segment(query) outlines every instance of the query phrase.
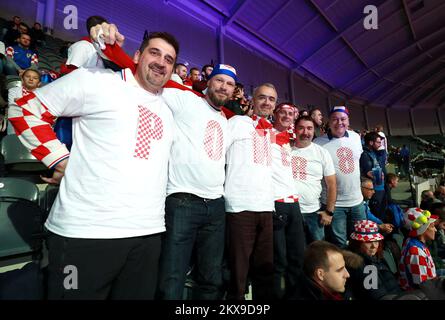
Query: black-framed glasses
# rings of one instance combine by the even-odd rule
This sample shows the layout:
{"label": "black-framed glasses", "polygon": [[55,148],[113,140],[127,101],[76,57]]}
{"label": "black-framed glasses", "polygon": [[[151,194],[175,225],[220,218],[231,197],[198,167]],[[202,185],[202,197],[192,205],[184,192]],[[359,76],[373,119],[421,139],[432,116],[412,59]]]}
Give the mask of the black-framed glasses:
{"label": "black-framed glasses", "polygon": [[372,191],[376,191],[375,190],[374,188],[370,188],[362,186],[362,188]]}

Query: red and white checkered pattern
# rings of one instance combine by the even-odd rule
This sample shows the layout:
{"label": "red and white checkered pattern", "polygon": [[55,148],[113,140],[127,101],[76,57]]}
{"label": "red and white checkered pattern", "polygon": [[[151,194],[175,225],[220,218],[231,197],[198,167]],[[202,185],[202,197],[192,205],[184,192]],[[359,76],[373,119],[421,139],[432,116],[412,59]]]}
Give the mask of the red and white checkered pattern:
{"label": "red and white checkered pattern", "polygon": [[252,132],[253,150],[253,157],[254,163],[269,166],[271,166],[272,161],[270,139],[268,135],[266,130],[261,129],[257,129]]}
{"label": "red and white checkered pattern", "polygon": [[210,120],[206,127],[204,139],[204,148],[206,152],[210,159],[216,161],[220,160],[223,154],[223,131],[220,124],[214,120]]}
{"label": "red and white checkered pattern", "polygon": [[161,119],[147,108],[142,106],[138,106],[139,110],[139,120],[137,137],[137,141],[134,156],[136,158],[145,159],[147,160],[149,156],[151,147],[150,145],[153,140],[161,140],[163,136],[163,124]]}
{"label": "red and white checkered pattern", "polygon": [[38,64],[38,58],[37,54],[33,54],[31,58],[31,64]]}
{"label": "red and white checkered pattern", "polygon": [[[400,277],[399,281],[400,285],[403,289],[412,289],[413,284],[417,285],[430,279],[434,279],[436,276],[436,271],[434,263],[429,250],[426,245],[415,239],[408,239],[405,243],[402,253],[401,260],[399,264]],[[412,283],[408,280],[410,276],[412,279]]]}
{"label": "red and white checkered pattern", "polygon": [[305,181],[307,178],[307,159],[301,157],[295,156],[293,156],[291,162],[292,162],[292,166],[293,178],[297,180]]}
{"label": "red and white checkered pattern", "polygon": [[7,57],[12,58],[13,58],[14,54],[15,51],[14,51],[13,47],[7,47],[5,52]]}
{"label": "red and white checkered pattern", "polygon": [[24,97],[30,94],[32,92],[28,90],[24,87],[22,87],[22,97]]}
{"label": "red and white checkered pattern", "polygon": [[11,105],[8,112],[9,120],[14,128],[17,135],[21,141],[31,152],[31,154],[50,168],[65,158],[69,157],[69,153],[65,146],[57,139],[56,135],[52,129],[56,117],[49,112],[47,107],[37,98],[32,91],[29,94],[16,101],[17,106]]}
{"label": "red and white checkered pattern", "polygon": [[360,220],[355,222],[354,227],[354,232],[350,235],[351,239],[359,241],[369,242],[374,241],[379,241],[384,239],[383,235],[382,235],[377,231],[379,231],[378,226],[375,222],[368,220]]}
{"label": "red and white checkered pattern", "polygon": [[276,200],[277,202],[290,203],[294,203],[299,201],[299,199],[298,195],[291,195],[291,196],[284,198]]}
{"label": "red and white checkered pattern", "polygon": [[336,154],[338,158],[339,166],[340,171],[344,174],[349,174],[353,173],[355,168],[354,163],[353,152],[350,148],[344,147],[342,147],[338,149]]}
{"label": "red and white checkered pattern", "polygon": [[404,212],[404,227],[409,230],[409,237],[416,237],[424,233],[430,225],[436,221],[438,217],[431,214],[429,211],[418,208],[410,208]]}
{"label": "red and white checkered pattern", "polygon": [[281,157],[282,163],[283,166],[288,167],[291,165],[291,156],[290,147],[289,149],[286,147],[280,146]]}

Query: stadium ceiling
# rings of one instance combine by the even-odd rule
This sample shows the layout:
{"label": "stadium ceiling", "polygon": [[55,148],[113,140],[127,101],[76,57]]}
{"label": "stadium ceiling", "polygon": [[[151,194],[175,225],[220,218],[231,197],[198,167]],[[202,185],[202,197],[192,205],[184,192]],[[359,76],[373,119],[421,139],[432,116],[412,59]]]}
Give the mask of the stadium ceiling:
{"label": "stadium ceiling", "polygon": [[[445,0],[163,0],[168,4],[173,5],[194,16],[209,25],[222,31],[223,34],[260,52],[315,83],[321,84],[333,93],[337,92],[349,99],[357,99],[366,104],[388,107],[399,106],[413,108],[427,105],[440,107],[445,105]],[[374,5],[377,10],[377,20],[369,21],[371,12],[363,10],[368,5]],[[377,22],[378,29],[366,29],[364,23],[368,16],[368,22]]]}

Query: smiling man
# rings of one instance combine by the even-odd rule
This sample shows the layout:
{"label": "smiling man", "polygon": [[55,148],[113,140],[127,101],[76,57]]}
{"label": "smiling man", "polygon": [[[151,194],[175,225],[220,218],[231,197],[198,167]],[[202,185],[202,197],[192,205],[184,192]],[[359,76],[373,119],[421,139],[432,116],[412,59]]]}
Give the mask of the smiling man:
{"label": "smiling man", "polygon": [[[280,299],[284,297],[292,295],[298,285],[297,282],[301,275],[305,242],[305,237],[303,223],[303,219],[301,215],[296,186],[292,176],[290,134],[288,131],[292,127],[296,108],[291,102],[280,103],[275,109],[274,114],[272,153],[273,186],[274,190],[275,210],[273,219],[274,251],[274,286],[276,298]],[[285,281],[285,286],[284,291],[281,284],[283,276]]]}
{"label": "smiling man", "polygon": [[[295,124],[295,130],[296,136],[294,145],[292,149],[292,162],[293,176],[297,190],[299,191],[299,201],[301,210],[308,232],[308,242],[319,240],[324,240],[325,234],[325,226],[331,225],[332,219],[332,213],[334,210],[336,198],[336,179],[334,165],[331,156],[327,150],[320,146],[312,142],[314,134],[315,122],[311,117],[305,116],[298,118]],[[326,202],[323,208],[320,202],[320,197],[323,181],[326,189]]]}
{"label": "smiling man", "polygon": [[[330,154],[333,160],[336,173],[337,191],[337,196],[334,213],[329,212],[333,217],[330,229],[333,243],[341,247],[345,247],[350,234],[353,230],[353,226],[356,220],[366,220],[365,210],[363,204],[363,197],[361,193],[360,182],[360,166],[359,161],[362,151],[363,151],[359,135],[353,131],[348,130],[349,124],[349,110],[344,106],[334,106],[329,113],[329,132],[313,141],[327,150]],[[322,204],[326,206],[327,200],[327,194],[326,189],[324,186],[321,197]]]}
{"label": "smiling man", "polygon": [[227,120],[221,113],[221,108],[232,96],[237,78],[235,69],[230,65],[220,64],[213,69],[208,81],[208,89],[205,97],[198,97],[195,93],[174,88],[164,89],[163,96],[173,114],[178,132],[172,147],[169,168],[169,178],[167,187],[166,214],[166,231],[161,258],[160,279],[159,286],[161,299],[182,299],[186,275],[193,251],[196,253],[195,270],[197,275],[196,284],[193,289],[193,299],[221,299],[222,275],[222,261],[224,249],[225,223],[224,183],[225,177],[225,155],[228,138]]}
{"label": "smiling man", "polygon": [[255,89],[253,95],[254,108],[252,117],[244,116],[234,116],[228,122],[231,139],[228,144],[227,161],[227,171],[225,185],[229,266],[231,270],[231,278],[228,295],[229,299],[243,300],[246,287],[248,273],[252,279],[253,293],[253,299],[270,299],[273,295],[273,235],[272,212],[274,208],[274,199],[272,175],[271,136],[272,125],[266,118],[272,114],[277,100],[277,93],[273,84],[265,83]]}
{"label": "smiling man", "polygon": [[[164,216],[165,192],[167,183],[168,163],[174,132],[173,116],[160,95],[163,86],[170,77],[179,49],[176,39],[168,33],[158,32],[151,34],[143,41],[133,60],[138,63],[135,75],[128,69],[115,73],[109,70],[97,69],[79,69],[19,100],[10,109],[10,119],[20,139],[31,151],[34,156],[54,171],[53,177],[43,179],[49,183],[61,183],[59,192],[45,225],[50,232],[47,242],[49,251],[49,299],[153,299],[156,286],[161,245],[161,233],[165,231]],[[70,153],[57,138],[51,127],[56,117],[62,116],[73,117],[73,145]],[[73,290],[65,285],[65,270],[67,266],[75,266],[78,276],[77,289]]]}

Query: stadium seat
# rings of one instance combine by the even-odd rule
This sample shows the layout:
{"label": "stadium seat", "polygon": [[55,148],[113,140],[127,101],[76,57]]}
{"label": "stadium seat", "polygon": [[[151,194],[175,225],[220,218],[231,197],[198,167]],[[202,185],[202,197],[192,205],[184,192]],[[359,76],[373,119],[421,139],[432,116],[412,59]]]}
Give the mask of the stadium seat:
{"label": "stadium seat", "polygon": [[390,271],[394,274],[396,274],[398,271],[397,263],[394,258],[390,250],[385,250],[387,249],[383,250],[383,256],[384,260],[388,267]]}
{"label": "stadium seat", "polygon": [[28,181],[15,178],[0,178],[0,233],[1,237],[0,246],[0,258],[27,253],[36,253],[40,252],[43,236],[43,230],[42,211],[38,204],[39,191],[36,185]]}
{"label": "stadium seat", "polygon": [[29,172],[34,172],[38,171],[42,172],[47,170],[46,166],[34,157],[22,144],[19,139],[16,135],[7,135],[1,140],[0,147],[0,151],[4,158],[5,167],[8,172],[12,171]]}

